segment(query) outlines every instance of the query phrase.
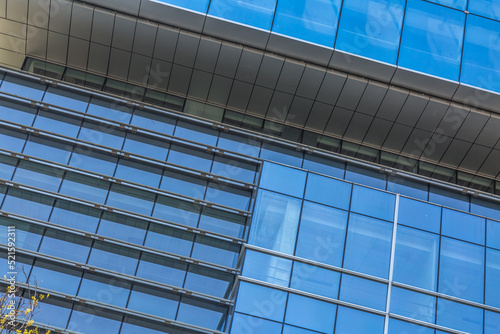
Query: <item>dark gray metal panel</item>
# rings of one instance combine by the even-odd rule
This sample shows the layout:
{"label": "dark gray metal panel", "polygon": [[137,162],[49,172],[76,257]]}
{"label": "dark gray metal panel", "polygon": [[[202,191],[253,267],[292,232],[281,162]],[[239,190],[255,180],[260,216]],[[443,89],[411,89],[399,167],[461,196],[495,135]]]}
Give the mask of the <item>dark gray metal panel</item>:
{"label": "dark gray metal panel", "polygon": [[473,109],[468,115],[463,124],[457,133],[456,138],[470,142],[474,142],[489,119],[490,115],[486,113],[479,110],[475,110]]}
{"label": "dark gray metal panel", "polygon": [[133,52],[139,54],[151,57],[152,53],[153,54],[157,31],[158,29],[158,25],[144,20],[138,20],[135,33],[133,47]]}
{"label": "dark gray metal panel", "polygon": [[306,64],[306,66],[297,88],[296,95],[310,99],[315,99],[319,91],[322,82],[326,74],[326,70],[317,66],[310,64]]}
{"label": "dark gray metal panel", "polygon": [[277,90],[291,94],[295,94],[300,80],[306,64],[293,61],[294,60],[287,59],[284,64],[280,75],[277,84],[276,88]]}
{"label": "dark gray metal panel", "polygon": [[396,120],[396,122],[407,125],[411,126],[415,126],[416,122],[417,122],[426,106],[429,101],[428,97],[421,94],[417,94],[413,92],[410,92]]}
{"label": "dark gray metal panel", "polygon": [[428,131],[434,131],[440,122],[443,116],[449,107],[449,103],[445,101],[438,99],[434,98],[430,98],[429,102],[426,106],[419,120],[416,125],[417,128],[422,129]]}
{"label": "dark gray metal panel", "polygon": [[46,51],[48,35],[48,31],[44,29],[34,27],[30,27],[30,34],[27,40],[26,51],[27,54],[44,58],[46,57]]}
{"label": "dark gray metal panel", "polygon": [[458,166],[461,162],[465,156],[472,145],[471,143],[462,140],[454,139],[444,154],[440,162],[440,163],[445,164],[451,166]]}
{"label": "dark gray metal panel", "polygon": [[342,89],[347,79],[347,75],[333,70],[328,70],[325,76],[318,93],[317,100],[324,103],[333,105],[336,103]]}
{"label": "dark gray metal panel", "polygon": [[92,26],[91,41],[105,45],[110,45],[112,40],[112,36],[115,18],[115,14],[109,11],[97,8],[94,11],[93,23]]}
{"label": "dark gray metal panel", "polygon": [[379,108],[377,113],[377,117],[388,120],[393,121],[397,118],[401,109],[406,101],[407,97],[408,97],[409,91],[401,89],[394,87],[390,87],[381,104]]}
{"label": "dark gray metal panel", "polygon": [[294,124],[301,127],[305,124],[308,117],[311,111],[312,105],[313,107],[314,100],[305,98],[299,96],[295,96],[290,107],[286,120],[286,123],[290,124]]}
{"label": "dark gray metal panel", "polygon": [[486,90],[464,84],[460,84],[454,96],[452,100],[476,107],[500,113],[500,94],[491,92]]}
{"label": "dark gray metal panel", "polygon": [[107,46],[97,43],[91,42],[90,45],[88,64],[88,70],[101,74],[106,75],[108,71],[108,65],[110,56],[110,52],[111,48]]}
{"label": "dark gray metal panel", "polygon": [[115,18],[114,31],[113,29],[112,46],[113,48],[117,48],[126,51],[132,51],[133,37],[135,33],[136,24],[137,20],[134,18],[118,14],[117,14]]}
{"label": "dark gray metal panel", "polygon": [[245,47],[242,52],[236,74],[236,79],[249,83],[255,83],[261,64],[264,55],[263,52]]}
{"label": "dark gray metal panel", "polygon": [[438,127],[439,132],[447,136],[455,137],[455,135],[463,124],[465,120],[470,112],[470,109],[467,107],[463,107],[455,103],[451,103],[450,106],[443,117]]}
{"label": "dark gray metal panel", "polygon": [[356,111],[369,115],[375,115],[388,89],[387,85],[372,81],[369,81],[357,107]]}
{"label": "dark gray metal panel", "polygon": [[248,83],[237,80],[235,80],[232,87],[229,98],[228,103],[228,107],[232,109],[240,110],[241,111],[245,111],[249,102],[250,96],[254,86]]}
{"label": "dark gray metal panel", "polygon": [[148,86],[154,88],[162,90],[166,90],[167,88],[172,68],[172,63],[156,59],[153,58],[151,68],[151,72],[149,77]]}
{"label": "dark gray metal panel", "polygon": [[242,47],[238,45],[226,42],[223,42],[220,50],[218,59],[215,70],[215,74],[221,75],[232,79],[235,75],[242,51]]}
{"label": "dark gray metal panel", "polygon": [[189,88],[188,96],[193,97],[206,101],[208,96],[209,91],[213,76],[213,74],[207,72],[194,69]]}
{"label": "dark gray metal panel", "polygon": [[210,102],[222,105],[226,105],[228,99],[232,84],[233,80],[219,75],[214,75],[210,89],[208,100]]}
{"label": "dark gray metal panel", "polygon": [[6,17],[11,20],[23,23],[27,23],[28,7],[28,0],[8,0],[7,3]]}
{"label": "dark gray metal panel", "polygon": [[327,124],[325,130],[326,133],[332,134],[340,136],[343,136],[352,117],[354,113],[353,111],[339,107],[335,107],[333,111],[332,115]]}
{"label": "dark gray metal panel", "polygon": [[51,0],[50,13],[49,28],[50,30],[65,34],[69,34],[70,25],[71,17],[72,4],[69,2],[61,0]]}
{"label": "dark gray metal panel", "polygon": [[193,67],[195,62],[196,54],[200,40],[200,36],[195,34],[184,31],[181,31],[178,38],[177,45],[175,53],[174,63],[189,67]]}
{"label": "dark gray metal panel", "polygon": [[264,116],[268,110],[269,104],[273,95],[273,90],[264,87],[258,86],[254,86],[250,99],[248,106],[248,112],[259,115]]}
{"label": "dark gray metal panel", "polygon": [[93,12],[93,7],[92,7],[75,2],[73,4],[71,19],[70,35],[82,39],[89,40],[90,38],[92,24]]}
{"label": "dark gray metal panel", "polygon": [[168,4],[150,1],[141,1],[139,13],[141,17],[154,21],[175,26],[197,32],[201,32],[202,30],[205,19],[205,15],[203,14],[174,7]]}
{"label": "dark gray metal panel", "polygon": [[97,5],[102,6],[104,1],[106,7],[114,9],[118,11],[136,16],[139,14],[139,7],[141,0],[126,0],[128,1],[120,0],[86,0],[86,2],[92,3]]}
{"label": "dark gray metal panel", "polygon": [[264,87],[274,89],[283,66],[284,60],[283,58],[270,54],[266,53],[263,58],[259,71],[256,82],[256,84]]}
{"label": "dark gray metal panel", "polygon": [[187,67],[176,64],[173,64],[168,89],[173,92],[184,95],[187,95],[187,93],[192,73],[192,69]]}
{"label": "dark gray metal panel", "polygon": [[178,36],[180,31],[176,28],[172,28],[164,26],[159,26],[154,51],[153,57],[163,61],[173,62],[175,52],[177,45]]}
{"label": "dark gray metal panel", "polygon": [[86,69],[88,60],[89,42],[86,40],[84,40],[73,37],[70,36],[68,48],[68,65],[75,66],[82,69]]}
{"label": "dark gray metal panel", "polygon": [[452,141],[452,138],[441,134],[442,133],[434,133],[429,141],[426,146],[421,157],[421,158],[430,160],[435,162],[439,162],[442,158],[447,149]]}
{"label": "dark gray metal panel", "polygon": [[348,75],[347,80],[342,90],[336,105],[346,109],[355,110],[365,89],[367,85],[368,81],[362,78],[352,75]]}
{"label": "dark gray metal panel", "polygon": [[205,24],[203,28],[203,32],[204,34],[239,43],[244,42],[245,45],[261,49],[265,49],[265,47],[269,38],[269,32],[253,28],[224,20],[208,15],[206,15]]}
{"label": "dark gray metal panel", "polygon": [[322,131],[324,131],[326,125],[332,114],[334,106],[317,101],[315,101],[313,105],[310,113],[305,125],[306,128]]}
{"label": "dark gray metal panel", "polygon": [[216,65],[221,45],[221,41],[213,38],[203,36],[200,40],[194,68],[197,69],[213,73]]}
{"label": "dark gray metal panel", "polygon": [[55,32],[49,31],[48,34],[47,55],[47,59],[50,61],[56,62],[64,64],[66,63],[68,50],[68,43],[69,39],[67,35],[61,34]]}
{"label": "dark gray metal panel", "polygon": [[386,120],[380,119],[375,117],[372,123],[368,130],[363,142],[372,145],[380,147],[382,146],[388,134],[392,127],[393,123]]}
{"label": "dark gray metal panel", "polygon": [[500,150],[493,149],[490,153],[482,165],[477,172],[482,173],[488,175],[492,177],[496,177],[500,171]]}
{"label": "dark gray metal panel", "polygon": [[497,143],[500,135],[499,128],[500,130],[500,116],[492,115],[487,122],[477,138],[476,143],[480,145],[491,147]]}
{"label": "dark gray metal panel", "polygon": [[458,83],[456,82],[428,75],[407,69],[398,67],[391,81],[391,84],[404,87],[429,94],[435,96],[447,99],[451,99],[458,87]]}
{"label": "dark gray metal panel", "polygon": [[50,9],[50,1],[30,1],[28,9],[28,24],[41,28],[48,29]]}
{"label": "dark gray metal panel", "polygon": [[488,156],[491,153],[492,149],[478,144],[473,144],[465,157],[459,167],[473,172],[477,171],[481,166]]}
{"label": "dark gray metal panel", "polygon": [[289,37],[280,35],[275,33],[270,33],[269,39],[266,50],[271,52],[289,56],[327,67],[334,50],[330,48],[305,42],[305,41],[296,40]]}
{"label": "dark gray metal panel", "polygon": [[277,121],[284,122],[286,119],[293,99],[293,95],[278,91],[275,91],[271,100],[269,107],[267,111],[266,118]]}
{"label": "dark gray metal panel", "polygon": [[339,50],[335,50],[330,61],[329,66],[336,69],[363,76],[364,77],[376,79],[385,82],[389,82],[397,68],[393,65],[376,61],[375,60],[366,58],[343,51]]}
{"label": "dark gray metal panel", "polygon": [[[418,158],[421,155],[427,144],[432,137],[432,133],[428,131],[422,130],[417,128],[413,128],[413,130],[402,150],[402,152],[410,155],[410,156]],[[393,137],[392,140],[401,140],[396,137]],[[389,143],[389,138],[385,141]]]}
{"label": "dark gray metal panel", "polygon": [[405,146],[406,142],[412,133],[413,128],[405,125],[401,124],[394,123],[385,140],[383,146],[385,148],[400,152]]}
{"label": "dark gray metal panel", "polygon": [[373,117],[365,114],[355,112],[348,127],[344,136],[347,138],[358,141],[362,141],[366,134],[373,120]]}
{"label": "dark gray metal panel", "polygon": [[128,80],[134,82],[138,83],[142,85],[147,85],[150,71],[151,67],[151,58],[138,54],[132,53],[129,71]]}
{"label": "dark gray metal panel", "polygon": [[108,71],[108,75],[124,80],[128,77],[128,72],[130,64],[131,53],[120,49],[112,48],[111,47],[111,51]]}

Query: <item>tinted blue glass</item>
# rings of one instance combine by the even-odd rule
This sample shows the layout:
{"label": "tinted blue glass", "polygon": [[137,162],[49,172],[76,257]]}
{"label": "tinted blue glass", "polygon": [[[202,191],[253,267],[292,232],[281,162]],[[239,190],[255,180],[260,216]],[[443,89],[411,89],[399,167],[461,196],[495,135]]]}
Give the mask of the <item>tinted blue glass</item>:
{"label": "tinted blue glass", "polygon": [[500,249],[500,222],[495,221],[491,220],[487,220],[487,245],[488,247],[492,247],[498,249]]}
{"label": "tinted blue glass", "polygon": [[304,201],[295,255],[312,260],[341,267],[347,221],[347,212],[318,204]]}
{"label": "tinted blue glass", "polygon": [[431,232],[438,233],[440,232],[441,208],[435,205],[402,197],[400,196],[398,216],[398,224],[401,224],[426,230]]}
{"label": "tinted blue glass", "polygon": [[239,290],[236,303],[236,311],[237,311],[255,316],[277,321],[283,321],[286,301],[287,293],[282,291],[276,290],[269,288],[251,284],[242,281],[239,286]]}
{"label": "tinted blue glass", "polygon": [[106,202],[106,205],[119,208],[126,210],[133,211],[137,213],[146,215],[150,215],[153,207],[153,203],[155,198],[154,194],[143,191],[137,189],[124,187],[113,183]]}
{"label": "tinted blue glass", "polygon": [[30,155],[62,164],[66,164],[68,161],[72,147],[70,145],[64,144],[43,138],[38,137],[31,137],[26,143],[26,145],[23,151],[24,154]]}
{"label": "tinted blue glass", "polygon": [[187,2],[180,0],[158,0],[161,2],[167,3],[173,5],[192,10],[205,13],[207,11],[209,0],[203,0],[199,1]]}
{"label": "tinted blue glass", "polygon": [[500,20],[500,4],[494,0],[469,0],[469,4],[468,9],[471,13],[477,14],[491,18],[496,20]]}
{"label": "tinted blue glass", "polygon": [[221,133],[219,139],[217,146],[221,148],[240,153],[241,154],[257,157],[259,156],[261,142],[253,138],[246,138],[238,136],[233,134],[225,133]]}
{"label": "tinted blue glass", "polygon": [[342,179],[344,178],[345,168],[345,163],[336,161],[313,155],[306,155],[304,158],[302,168],[310,171],[315,172]]}
{"label": "tinted blue glass", "polygon": [[336,309],[336,305],[306,297],[293,294],[290,294],[288,300],[285,322],[289,324],[314,330],[326,333],[330,333],[333,331],[335,320],[334,316]]}
{"label": "tinted blue glass", "polygon": [[441,241],[439,287],[438,291],[447,294],[481,303],[483,302],[484,280],[484,249],[483,247],[464,242],[443,237]]}
{"label": "tinted blue glass", "polygon": [[42,100],[43,95],[46,87],[45,85],[31,80],[23,79],[8,75],[6,75],[0,87],[1,91],[16,95],[26,97],[38,101]]}
{"label": "tinted blue glass", "polygon": [[249,239],[249,243],[261,247],[289,254],[293,254],[296,237],[300,211],[301,201],[294,198],[266,191],[259,191],[256,202]]}
{"label": "tinted blue glass", "polygon": [[390,318],[389,323],[388,334],[403,334],[408,333],[429,334],[434,334],[434,329],[413,324]]}
{"label": "tinted blue glass", "polygon": [[4,200],[2,207],[3,212],[4,211],[15,213],[25,216],[46,221],[48,219],[54,200],[53,198],[13,188],[10,188],[7,195]]}
{"label": "tinted blue glass", "polygon": [[64,267],[58,264],[37,260],[30,275],[30,281],[34,281],[38,282],[40,287],[64,293],[71,295],[75,295],[79,286],[82,274],[81,271]]}
{"label": "tinted blue glass", "polygon": [[210,171],[212,163],[212,154],[189,148],[178,145],[172,145],[171,149],[168,155],[167,161],[171,163],[202,171]]}
{"label": "tinted blue glass", "polygon": [[485,319],[484,330],[484,334],[495,334],[500,332],[500,313],[491,312],[489,311],[485,311]]}
{"label": "tinted blue glass", "polygon": [[91,299],[96,301],[125,308],[130,291],[131,284],[111,276],[102,276],[86,272],[83,277],[78,293],[78,296]]}
{"label": "tinted blue glass", "polygon": [[[272,190],[289,195],[302,198],[307,174],[306,172],[292,168],[267,162],[264,162],[259,186],[266,189]],[[293,180],[293,182],[289,181]]]}
{"label": "tinted blue glass", "polygon": [[130,295],[130,299],[127,308],[154,315],[170,319],[174,319],[176,314],[179,302],[179,296],[172,293],[163,291],[148,287],[135,286]]}
{"label": "tinted blue glass", "polygon": [[349,183],[318,175],[309,173],[307,181],[307,185],[305,195],[305,199],[336,207],[347,210],[349,207],[352,185]]}
{"label": "tinted blue glass", "polygon": [[119,313],[111,313],[110,311],[106,311],[96,307],[90,307],[79,305],[77,303],[72,313],[67,329],[72,331],[76,331],[84,333],[117,333],[120,327],[122,315]]}
{"label": "tinted blue glass", "polygon": [[468,196],[460,193],[431,185],[429,195],[429,202],[437,203],[438,204],[456,209],[468,212],[469,210],[469,200]]}
{"label": "tinted blue glass", "polygon": [[104,203],[109,187],[109,183],[102,180],[93,178],[78,174],[74,173],[68,172],[65,177],[63,181],[59,192],[73,197],[80,198],[85,200],[92,201],[99,203]]}
{"label": "tinted blue glass", "polygon": [[349,269],[376,276],[386,278],[388,277],[392,231],[392,224],[387,222],[354,214],[350,215],[348,228],[345,253],[343,267]]}
{"label": "tinted blue glass", "polygon": [[174,130],[175,120],[171,118],[166,115],[160,114],[155,113],[151,111],[139,110],[136,109],[132,118],[131,123],[133,125],[144,128],[154,131],[169,135],[172,135]]}
{"label": "tinted blue glass", "polygon": [[143,156],[155,159],[165,161],[167,154],[169,145],[168,142],[163,141],[146,136],[135,135],[133,134],[128,134],[123,146],[123,150]]}
{"label": "tinted blue glass", "polygon": [[207,185],[207,181],[198,177],[183,174],[167,170],[162,177],[160,188],[167,191],[195,198],[202,199],[204,198],[205,193]]}
{"label": "tinted blue glass", "polygon": [[244,162],[229,158],[222,157],[216,156],[214,160],[211,172],[212,173],[225,177],[243,181],[249,183],[254,183],[256,169],[256,165],[254,164]]}
{"label": "tinted blue glass", "polygon": [[190,226],[195,226],[197,225],[200,213],[200,207],[192,203],[171,199],[166,197],[160,196],[157,201],[154,207],[153,216],[158,218],[177,223]]}
{"label": "tinted blue glass", "polygon": [[335,332],[337,334],[366,333],[375,334],[382,334],[384,325],[384,317],[377,315],[345,307],[339,306],[338,310],[336,327]]}
{"label": "tinted blue glass", "polygon": [[[467,21],[467,27],[465,37],[462,68],[461,73],[461,81],[468,84],[495,91],[500,91],[500,64],[499,60],[500,54],[500,46],[499,42],[500,34],[500,22],[491,20],[473,15],[469,15]],[[492,13],[493,11],[490,7],[487,12]]]}
{"label": "tinted blue glass", "polygon": [[120,160],[116,168],[115,177],[138,183],[148,186],[157,188],[159,185],[162,169],[150,166],[144,163],[140,163],[128,160]]}
{"label": "tinted blue glass", "polygon": [[[16,220],[12,220],[4,217],[0,217],[0,229],[1,233],[0,239],[0,243],[8,245],[9,241],[9,238],[13,236],[12,234],[9,234],[8,226],[15,226],[15,247],[19,248],[23,248],[35,251],[37,251],[39,246],[40,242],[44,229],[43,227],[33,224]],[[0,200],[2,196],[4,195],[0,195]]]}
{"label": "tinted blue glass", "polygon": [[485,199],[480,199],[472,197],[471,200],[471,207],[470,212],[481,215],[498,220],[500,220],[500,211],[498,202],[493,201],[489,201]]}
{"label": "tinted blue glass", "polygon": [[205,229],[211,231],[239,238],[243,237],[243,232],[245,227],[246,219],[245,217],[226,212],[204,207],[200,219],[198,227],[201,229]]}
{"label": "tinted blue glass", "polygon": [[483,313],[482,309],[442,299],[438,299],[438,307],[436,324],[469,333],[474,334],[478,334],[482,333],[483,327]]}
{"label": "tinted blue glass", "polygon": [[7,180],[10,180],[15,169],[17,164],[17,159],[2,155],[0,155],[0,178]]}
{"label": "tinted blue glass", "polygon": [[308,330],[292,326],[286,325],[284,325],[283,330],[283,334],[312,334],[317,333]]}
{"label": "tinted blue glass", "polygon": [[87,141],[99,145],[120,149],[122,148],[124,137],[124,132],[120,131],[115,128],[103,123],[97,123],[86,121],[83,124],[79,134],[78,133],[78,138],[82,140]]}
{"label": "tinted blue glass", "polygon": [[96,230],[99,218],[101,213],[96,209],[74,203],[63,201],[56,201],[56,203],[50,217],[49,221],[56,224],[94,233]]}
{"label": "tinted blue glass", "polygon": [[246,0],[242,1],[220,0],[212,0],[209,9],[208,14],[255,27],[267,30],[270,30],[276,3],[276,0]]}
{"label": "tinted blue glass", "polygon": [[54,326],[61,328],[65,328],[69,317],[71,312],[72,304],[66,301],[61,300],[56,297],[46,299],[46,302],[40,304],[40,309],[43,308],[44,312],[39,312],[36,316],[36,321],[42,323]]}
{"label": "tinted blue glass", "polygon": [[340,274],[331,270],[302,263],[295,261],[290,287],[299,290],[335,299],[338,297]]}
{"label": "tinted blue glass", "polygon": [[182,298],[178,311],[177,318],[178,321],[188,323],[207,328],[217,330],[222,330],[225,324],[224,320],[227,312],[227,308],[219,305],[217,305],[203,301],[193,300],[195,299]]}
{"label": "tinted blue glass", "polygon": [[500,291],[499,287],[500,267],[500,251],[490,249],[486,249],[486,275],[485,298],[485,304],[500,308]]}
{"label": "tinted blue glass", "polygon": [[0,100],[0,118],[7,121],[21,124],[31,126],[36,113],[36,109],[34,108],[28,107],[7,101]]}
{"label": "tinted blue glass", "polygon": [[393,221],[394,217],[395,195],[364,187],[354,185],[353,188],[351,210],[355,212],[360,213],[382,219]]}
{"label": "tinted blue glass", "polygon": [[341,282],[340,295],[339,299],[351,303],[379,310],[385,310],[387,291],[387,285],[382,283],[377,282],[349,275],[343,274]]}
{"label": "tinted blue glass", "polygon": [[347,166],[345,177],[346,180],[350,181],[364,185],[380,189],[385,190],[386,186],[386,179],[385,175],[378,172],[378,171],[362,167],[359,167],[348,163]]}
{"label": "tinted blue glass", "polygon": [[143,244],[148,223],[134,218],[112,214],[104,213],[99,225],[97,233],[101,235],[141,245]]}
{"label": "tinted blue glass", "polygon": [[81,146],[77,146],[74,152],[71,157],[69,164],[71,166],[107,175],[111,177],[114,173],[117,161],[117,158],[113,157],[107,155],[93,150],[93,149]]}
{"label": "tinted blue glass", "polygon": [[185,256],[189,256],[191,252],[194,237],[192,234],[179,230],[157,224],[151,224],[144,245],[153,248]]}
{"label": "tinted blue glass", "polygon": [[57,88],[53,87],[49,87],[43,99],[44,102],[52,104],[81,112],[85,112],[87,108],[89,100],[89,97],[81,93],[71,92],[64,89]]}
{"label": "tinted blue glass", "polygon": [[89,114],[105,118],[128,124],[131,118],[132,109],[124,105],[119,104],[115,102],[111,102],[100,98],[93,97],[88,107],[87,112]]}
{"label": "tinted blue glass", "polygon": [[405,4],[403,0],[373,0],[362,2],[350,0],[345,0],[342,8],[342,12],[338,35],[337,37],[336,48],[342,50],[381,61],[395,64],[397,59],[402,22]]}
{"label": "tinted blue glass", "polygon": [[396,314],[415,319],[431,323],[434,323],[436,304],[436,299],[435,297],[395,287],[392,287],[391,296],[391,307],[390,312]]}
{"label": "tinted blue glass", "polygon": [[213,146],[215,146],[217,141],[218,134],[217,130],[207,128],[206,126],[202,126],[190,123],[183,121],[178,121],[174,132],[174,136],[185,139]]}
{"label": "tinted blue glass", "polygon": [[421,231],[403,226],[398,226],[397,231],[395,257],[393,277],[394,280],[403,283],[434,291],[436,290],[437,276],[437,270],[439,246],[439,236],[431,233]]}
{"label": "tinted blue glass", "polygon": [[13,181],[39,188],[44,189],[55,192],[59,191],[59,185],[60,185],[63,172],[57,169],[51,168],[47,166],[31,163],[24,161],[20,161],[18,166],[12,179]]}
{"label": "tinted blue glass", "polygon": [[242,275],[248,277],[270,283],[283,286],[288,287],[290,280],[290,275],[293,261],[250,250],[247,250],[245,257]]}
{"label": "tinted blue glass", "polygon": [[194,245],[191,256],[194,258],[218,264],[229,267],[235,267],[238,257],[240,248],[238,245],[222,242],[220,240],[214,239],[207,237],[202,236],[198,236]]}
{"label": "tinted blue glass", "polygon": [[231,291],[232,285],[234,278],[232,274],[227,273],[202,267],[190,266],[184,286],[185,289],[189,289],[197,291],[221,298],[228,298]]}
{"label": "tinted blue glass", "polygon": [[333,47],[337,25],[341,0],[328,1],[320,0],[314,0],[310,1],[304,0],[284,1],[278,1],[272,30],[275,32],[329,47]]}
{"label": "tinted blue glass", "polygon": [[144,254],[141,258],[137,272],[137,276],[151,280],[179,287],[182,287],[186,273],[187,265],[162,257],[148,254]]}
{"label": "tinted blue glass", "polygon": [[295,150],[268,143],[264,143],[261,150],[260,157],[262,159],[278,162],[283,164],[292,166],[296,167],[300,167],[302,164],[303,153]]}
{"label": "tinted blue glass", "polygon": [[[467,6],[467,0],[429,0],[435,3],[450,7],[455,8],[461,10],[465,10]],[[470,0],[473,1],[475,0]]]}
{"label": "tinted blue glass", "polygon": [[240,210],[247,211],[249,207],[251,194],[248,190],[240,189],[223,184],[213,182],[209,182],[207,190],[205,196],[205,201],[214,202],[226,206]]}
{"label": "tinted blue glass", "polygon": [[444,208],[443,210],[442,223],[442,234],[467,241],[477,243],[484,245],[485,243],[485,219],[477,216],[457,211]]}
{"label": "tinted blue glass", "polygon": [[427,201],[428,197],[428,184],[418,182],[401,177],[395,177],[389,176],[387,184],[387,190],[395,193],[399,193],[403,195],[422,200]]}
{"label": "tinted blue glass", "polygon": [[0,127],[0,141],[2,144],[2,148],[7,150],[11,150],[17,152],[21,152],[24,146],[27,136],[27,135],[8,129]]}
{"label": "tinted blue glass", "polygon": [[45,235],[40,245],[39,252],[82,263],[86,263],[92,241],[91,240],[75,235],[55,230],[48,230]]}
{"label": "tinted blue glass", "polygon": [[407,6],[400,51],[398,65],[407,68],[452,80],[458,80],[462,48],[465,17],[464,13],[452,9],[418,0],[409,0]]}
{"label": "tinted blue glass", "polygon": [[135,250],[125,248],[118,246],[96,242],[91,251],[88,262],[90,265],[109,269],[120,273],[124,273],[130,275],[134,275],[137,265],[139,254],[139,252]]}
{"label": "tinted blue glass", "polygon": [[52,132],[66,136],[72,137],[76,137],[80,128],[82,121],[80,118],[72,117],[67,116],[51,112],[41,110],[33,123],[33,127]]}
{"label": "tinted blue glass", "polygon": [[271,321],[242,314],[238,313],[235,313],[233,319],[231,330],[232,333],[256,333],[269,334],[280,333],[282,324]]}

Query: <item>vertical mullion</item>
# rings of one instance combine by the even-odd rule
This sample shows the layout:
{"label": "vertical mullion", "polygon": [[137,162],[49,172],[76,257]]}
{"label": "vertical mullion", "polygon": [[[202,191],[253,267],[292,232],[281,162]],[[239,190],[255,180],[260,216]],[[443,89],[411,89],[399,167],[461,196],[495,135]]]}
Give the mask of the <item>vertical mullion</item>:
{"label": "vertical mullion", "polygon": [[396,196],[396,199],[394,215],[392,237],[391,252],[390,259],[389,276],[389,280],[387,290],[386,308],[385,313],[386,313],[385,318],[384,330],[384,334],[388,333],[390,307],[391,293],[394,268],[395,255],[396,239],[398,218],[399,208],[399,201],[400,197],[399,192]]}

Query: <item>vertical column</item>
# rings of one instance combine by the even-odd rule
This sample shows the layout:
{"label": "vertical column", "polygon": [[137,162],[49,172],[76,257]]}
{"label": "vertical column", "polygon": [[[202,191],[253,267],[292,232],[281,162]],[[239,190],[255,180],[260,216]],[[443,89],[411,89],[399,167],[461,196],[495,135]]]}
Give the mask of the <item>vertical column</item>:
{"label": "vertical column", "polygon": [[390,304],[393,275],[394,267],[395,253],[396,241],[397,227],[398,219],[399,203],[400,195],[396,193],[396,199],[394,216],[393,223],[392,239],[391,250],[390,261],[389,274],[389,278],[386,304],[385,315],[384,334],[388,334],[389,318]]}

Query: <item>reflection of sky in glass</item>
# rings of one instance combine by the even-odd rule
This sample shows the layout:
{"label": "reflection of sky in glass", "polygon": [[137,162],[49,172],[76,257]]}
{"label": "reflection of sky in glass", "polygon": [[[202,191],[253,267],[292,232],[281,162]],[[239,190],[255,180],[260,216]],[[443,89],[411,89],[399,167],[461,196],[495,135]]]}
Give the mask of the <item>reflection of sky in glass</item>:
{"label": "reflection of sky in glass", "polygon": [[232,21],[262,29],[270,30],[275,8],[276,0],[212,0],[209,9],[208,14]]}
{"label": "reflection of sky in glass", "polygon": [[177,0],[156,0],[156,1],[165,3],[189,9],[191,10],[200,12],[205,13],[207,12],[208,4],[209,0],[197,0],[193,1]]}

